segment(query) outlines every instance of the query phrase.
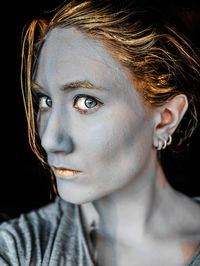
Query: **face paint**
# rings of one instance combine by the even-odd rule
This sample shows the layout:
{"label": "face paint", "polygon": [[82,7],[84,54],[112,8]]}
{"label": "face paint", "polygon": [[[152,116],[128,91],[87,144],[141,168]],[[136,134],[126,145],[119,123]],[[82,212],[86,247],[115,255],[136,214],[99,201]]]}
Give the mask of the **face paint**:
{"label": "face paint", "polygon": [[34,81],[37,85],[36,91],[40,91],[43,95],[40,99],[40,109],[38,113],[38,127],[42,145],[47,153],[48,161],[54,172],[56,177],[58,192],[63,199],[77,204],[95,200],[120,189],[140,175],[149,160],[152,149],[152,141],[153,127],[150,112],[146,112],[146,108],[134,87],[119,64],[115,62],[100,42],[92,39],[72,28],[62,29],[55,28],[49,33],[41,50],[36,77]]}

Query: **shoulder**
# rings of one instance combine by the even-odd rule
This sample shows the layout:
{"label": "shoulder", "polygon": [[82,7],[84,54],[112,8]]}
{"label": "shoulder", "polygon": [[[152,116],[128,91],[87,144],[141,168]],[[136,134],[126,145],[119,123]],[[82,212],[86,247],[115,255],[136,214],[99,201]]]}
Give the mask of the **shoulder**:
{"label": "shoulder", "polygon": [[[171,261],[170,265],[180,265],[195,266],[200,265],[195,261],[199,260],[200,234],[200,199],[195,198],[191,198],[179,192],[172,196],[172,201],[167,202],[167,207],[162,214],[161,218],[156,225],[159,225],[159,226],[154,227],[154,233],[151,237],[152,242],[151,246],[155,245],[163,256],[159,257],[164,261],[162,265],[169,263],[169,259],[174,260],[173,264]],[[162,228],[159,224],[162,224],[164,229],[162,232]]]}
{"label": "shoulder", "polygon": [[200,197],[194,197],[193,200],[197,203],[198,203],[200,207]]}
{"label": "shoulder", "polygon": [[199,266],[200,264],[200,246],[199,248],[194,255],[190,261],[187,265],[188,266]]}
{"label": "shoulder", "polygon": [[[58,228],[67,226],[68,219],[62,219],[63,216],[67,216],[74,213],[73,212],[74,209],[72,204],[65,202],[60,199],[56,199],[54,202],[47,205],[41,208],[32,211],[26,214],[22,214],[19,218],[15,219],[5,222],[0,225],[0,265],[7,265],[4,263],[8,260],[11,265],[19,265],[19,260],[21,263],[21,265],[29,265],[28,261],[32,262],[35,261],[35,265],[39,265],[42,258],[47,249],[51,250],[53,246],[56,234],[57,234]],[[63,226],[63,220],[65,220],[65,224]]]}
{"label": "shoulder", "polygon": [[184,195],[179,199],[181,199],[181,203],[179,203],[177,199],[177,205],[175,209],[177,213],[179,218],[176,220],[178,221],[177,226],[175,231],[177,236],[178,241],[180,242],[181,252],[183,255],[185,263],[188,266],[195,266],[199,265],[200,259],[200,197],[192,198],[189,197]]}
{"label": "shoulder", "polygon": [[39,230],[40,227],[44,227],[47,228],[52,226],[56,224],[60,218],[61,214],[61,211],[59,205],[61,204],[57,198],[53,203],[49,203],[49,204],[38,209],[33,210],[30,212],[26,214],[22,214],[17,218],[8,221],[1,224],[0,227],[0,233],[1,235],[6,232],[8,232],[8,231],[14,235],[16,234],[20,234],[21,230],[22,231],[24,236],[31,228],[33,230],[31,231]]}
{"label": "shoulder", "polygon": [[[200,245],[199,243],[199,247],[198,249],[195,253],[190,261],[187,266],[199,266],[200,264]],[[195,199],[194,197],[194,202],[195,200],[196,204],[197,202],[200,208],[200,197],[196,197]]]}

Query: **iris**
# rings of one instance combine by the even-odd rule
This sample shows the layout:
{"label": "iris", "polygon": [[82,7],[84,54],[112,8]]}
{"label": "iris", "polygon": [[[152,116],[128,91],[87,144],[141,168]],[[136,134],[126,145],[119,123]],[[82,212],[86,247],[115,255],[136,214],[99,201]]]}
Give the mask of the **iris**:
{"label": "iris", "polygon": [[86,99],[85,102],[85,104],[87,108],[91,108],[95,107],[97,103],[95,103],[97,102],[92,99]]}

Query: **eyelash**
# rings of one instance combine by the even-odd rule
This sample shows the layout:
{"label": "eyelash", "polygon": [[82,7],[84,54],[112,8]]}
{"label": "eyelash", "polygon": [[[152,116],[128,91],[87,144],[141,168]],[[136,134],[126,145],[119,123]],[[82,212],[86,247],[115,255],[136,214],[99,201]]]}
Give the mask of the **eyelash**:
{"label": "eyelash", "polygon": [[[84,94],[80,94],[73,97],[73,101],[74,100],[73,106],[76,110],[78,112],[81,114],[89,114],[94,112],[100,108],[100,106],[104,105],[100,100],[92,96]],[[77,101],[81,98],[91,99],[98,103],[94,106],[95,107],[89,108],[86,110],[81,110],[80,108],[76,108],[75,106],[77,103]],[[39,107],[41,100],[44,97],[49,98],[51,98],[46,95],[41,93],[36,93],[35,98],[36,98],[36,102],[40,110],[45,111],[47,111],[45,110],[49,108],[44,108]],[[50,108],[52,107],[48,107]]]}

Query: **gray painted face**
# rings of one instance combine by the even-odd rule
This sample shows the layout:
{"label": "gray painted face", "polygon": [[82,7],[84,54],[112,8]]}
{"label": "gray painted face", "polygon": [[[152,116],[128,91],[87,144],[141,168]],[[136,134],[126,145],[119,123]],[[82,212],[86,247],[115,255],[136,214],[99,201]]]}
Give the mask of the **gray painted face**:
{"label": "gray painted face", "polygon": [[[102,43],[89,38],[82,33],[72,28],[66,29],[55,28],[49,33],[40,54],[38,68],[35,81],[41,88],[39,89],[45,96],[40,99],[40,109],[38,115],[38,127],[42,145],[46,151],[48,158],[48,162],[52,166],[82,171],[82,173],[70,179],[62,178],[56,173],[58,192],[63,199],[75,203],[82,203],[95,200],[118,190],[136,179],[145,168],[148,162],[152,149],[153,124],[150,113],[146,109],[134,87],[118,63],[114,61],[105,48]],[[76,88],[64,89],[66,84],[87,81],[99,89],[84,88],[88,86],[80,86]]]}

